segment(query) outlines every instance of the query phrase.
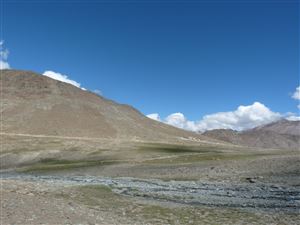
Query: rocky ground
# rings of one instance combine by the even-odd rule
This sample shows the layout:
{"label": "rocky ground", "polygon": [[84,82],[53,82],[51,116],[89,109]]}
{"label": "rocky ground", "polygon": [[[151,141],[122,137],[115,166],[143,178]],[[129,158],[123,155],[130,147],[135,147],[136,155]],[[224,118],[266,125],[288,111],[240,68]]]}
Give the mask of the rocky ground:
{"label": "rocky ground", "polygon": [[[289,210],[287,205],[283,205],[276,209],[265,208],[265,206],[260,206],[257,208],[238,207],[231,205],[233,207],[225,207],[220,205],[220,197],[216,197],[214,202],[209,207],[201,204],[189,205],[193,202],[181,202],[184,204],[172,203],[175,199],[161,199],[157,200],[157,195],[156,197],[144,195],[140,197],[132,197],[137,195],[140,196],[139,191],[135,190],[130,193],[131,197],[123,196],[125,190],[132,189],[127,186],[129,183],[122,187],[119,194],[105,186],[99,185],[80,185],[73,183],[57,181],[53,182],[38,181],[10,180],[2,180],[3,188],[1,202],[1,224],[299,224],[299,215],[295,210],[299,210],[299,205],[293,201],[289,203],[293,210]],[[217,189],[209,191],[214,191],[219,194],[223,192]],[[155,194],[145,190],[141,193]],[[205,198],[207,199],[212,198],[211,194]],[[117,187],[120,187],[121,184],[117,183]],[[282,202],[282,199],[274,202]],[[149,187],[157,186],[153,184]],[[176,188],[176,182],[173,187]]]}
{"label": "rocky ground", "polygon": [[[257,149],[235,148],[192,148],[168,146],[153,147],[128,151],[122,150],[126,160],[113,159],[109,157],[99,157],[92,152],[93,159],[81,160],[46,159],[14,169],[2,170],[1,174],[1,225],[12,224],[162,224],[282,224],[300,224],[300,178],[300,159],[298,151],[261,150]],[[109,154],[117,155],[122,152],[114,152]]]}
{"label": "rocky ground", "polygon": [[122,195],[134,197],[141,197],[147,200],[156,200],[183,204],[190,205],[238,208],[252,208],[258,210],[271,210],[284,211],[294,213],[300,211],[300,190],[295,187],[274,185],[269,185],[259,182],[255,182],[254,178],[249,178],[250,184],[239,184],[220,182],[210,182],[210,183],[198,181],[164,181],[152,179],[120,178],[95,177],[91,176],[73,176],[27,175],[11,173],[2,174],[2,179],[9,180],[27,181],[40,183],[40,182],[53,184],[81,186],[98,185],[107,186],[114,192]]}

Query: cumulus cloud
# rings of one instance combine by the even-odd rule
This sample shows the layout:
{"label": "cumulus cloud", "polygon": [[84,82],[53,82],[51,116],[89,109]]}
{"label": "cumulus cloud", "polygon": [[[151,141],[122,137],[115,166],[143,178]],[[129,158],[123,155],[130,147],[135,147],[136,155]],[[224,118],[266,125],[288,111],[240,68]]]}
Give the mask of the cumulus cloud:
{"label": "cumulus cloud", "polygon": [[279,113],[273,112],[267,107],[261,103],[256,102],[251,105],[247,106],[239,106],[235,111],[229,112],[222,112],[209,115],[205,116],[198,124],[199,129],[200,131],[221,128],[239,130],[243,130],[248,129],[275,121],[281,118],[281,114]]}
{"label": "cumulus cloud", "polygon": [[171,114],[165,118],[164,122],[170,125],[180,128],[188,130],[197,131],[197,127],[195,122],[193,121],[189,121],[182,113],[178,112],[176,113]]}
{"label": "cumulus cloud", "polygon": [[[193,131],[202,132],[207,130],[218,129],[231,129],[240,131],[242,130],[249,129],[281,119],[282,115],[278,113],[272,111],[267,107],[261,103],[255,101],[252,105],[246,106],[239,106],[236,110],[227,112],[220,112],[204,116],[200,121],[190,121],[181,113],[174,113],[168,116],[164,119],[160,121],[173,126],[184,129]],[[149,118],[159,118],[159,115],[157,113],[148,115]]]}
{"label": "cumulus cloud", "polygon": [[0,40],[0,70],[6,69],[10,69],[10,66],[8,62],[7,61],[9,53],[9,51],[5,48],[4,47],[4,41],[2,40]]}
{"label": "cumulus cloud", "polygon": [[[298,100],[298,104],[299,103],[300,97],[300,86],[298,86],[292,96],[292,98]],[[297,105],[298,109],[300,109],[300,104]]]}
{"label": "cumulus cloud", "polygon": [[0,70],[9,69],[10,69],[10,65],[8,64],[9,63],[1,60],[0,61]]}
{"label": "cumulus cloud", "polygon": [[86,90],[85,88],[81,87],[81,84],[73,80],[69,79],[67,75],[63,75],[63,74],[57,72],[51,71],[48,70],[43,73],[43,75],[59,81],[71,84],[72,85],[82,89],[82,90]]}
{"label": "cumulus cloud", "polygon": [[148,114],[147,117],[154,120],[159,121],[161,121],[160,118],[159,114],[155,113],[151,114]]}
{"label": "cumulus cloud", "polygon": [[285,118],[288,120],[293,121],[300,121],[300,116],[292,115]]}
{"label": "cumulus cloud", "polygon": [[298,86],[292,96],[292,98],[297,99],[295,100],[300,100],[300,86]]}

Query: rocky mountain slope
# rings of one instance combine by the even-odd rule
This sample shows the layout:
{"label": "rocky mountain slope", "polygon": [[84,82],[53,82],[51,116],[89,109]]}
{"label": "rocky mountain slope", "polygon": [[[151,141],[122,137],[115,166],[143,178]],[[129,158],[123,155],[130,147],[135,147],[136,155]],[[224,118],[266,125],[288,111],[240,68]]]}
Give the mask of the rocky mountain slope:
{"label": "rocky mountain slope", "polygon": [[97,95],[91,92],[82,90],[74,86],[29,71],[11,70],[3,70],[1,73],[1,80],[2,94],[1,98],[2,106],[2,132],[6,133],[71,137],[106,138],[117,140],[121,139],[130,140],[174,142],[173,141],[191,140],[204,141],[210,139],[201,135],[179,129],[157,122],[146,117],[129,105],[120,104]]}
{"label": "rocky mountain slope", "polygon": [[300,136],[300,121],[291,121],[284,119],[277,121],[266,125],[257,127],[251,130],[254,131],[258,132],[260,131],[264,131],[268,132],[268,131],[280,134]]}
{"label": "rocky mountain slope", "polygon": [[218,129],[204,132],[203,135],[209,137],[239,145],[243,145],[253,147],[273,148],[296,149],[300,149],[300,121],[278,120],[280,121],[275,122],[262,126],[256,127],[256,128],[240,132],[232,130]]}

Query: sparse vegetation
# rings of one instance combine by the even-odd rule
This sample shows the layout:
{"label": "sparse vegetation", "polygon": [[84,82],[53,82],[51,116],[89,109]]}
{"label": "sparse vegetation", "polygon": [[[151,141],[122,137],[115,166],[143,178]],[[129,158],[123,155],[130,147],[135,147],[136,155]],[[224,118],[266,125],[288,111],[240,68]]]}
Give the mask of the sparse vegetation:
{"label": "sparse vegetation", "polygon": [[118,161],[112,160],[61,160],[55,159],[49,158],[51,159],[43,159],[39,162],[35,164],[29,166],[23,167],[18,169],[19,172],[49,172],[53,171],[64,170],[80,168],[86,167],[103,166],[111,165],[119,163]]}
{"label": "sparse vegetation", "polygon": [[217,146],[193,146],[181,145],[161,144],[144,144],[146,145],[139,146],[139,150],[142,151],[162,153],[171,154],[177,154],[192,153],[196,153],[221,152],[221,148],[215,147]]}
{"label": "sparse vegetation", "polygon": [[240,160],[254,158],[263,156],[269,154],[263,154],[235,153],[226,153],[222,152],[224,153],[206,153],[196,154],[198,153],[187,155],[180,155],[176,157],[159,159],[147,160],[146,163],[153,164],[151,163],[158,164],[182,164],[196,163],[205,161],[209,161],[230,160]]}
{"label": "sparse vegetation", "polygon": [[[114,212],[117,217],[129,217],[136,221],[143,221],[144,223],[155,224],[190,224],[194,225],[235,224],[265,224],[270,222],[268,216],[262,217],[257,213],[244,210],[228,208],[222,208],[198,206],[186,206],[178,204],[174,204],[142,201],[129,197],[123,197],[111,191],[109,187],[101,185],[90,185],[77,188],[78,192],[77,201],[78,201],[94,209]],[[275,217],[283,224],[285,224],[285,220],[281,219],[279,214]],[[285,215],[293,219],[298,217],[295,215]]]}

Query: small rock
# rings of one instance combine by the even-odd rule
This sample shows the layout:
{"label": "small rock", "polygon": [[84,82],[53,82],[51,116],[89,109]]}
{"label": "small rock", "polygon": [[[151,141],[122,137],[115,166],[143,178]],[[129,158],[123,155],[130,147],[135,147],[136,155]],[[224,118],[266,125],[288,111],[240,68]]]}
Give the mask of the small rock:
{"label": "small rock", "polygon": [[245,179],[250,183],[255,183],[256,182],[255,179],[248,177]]}

